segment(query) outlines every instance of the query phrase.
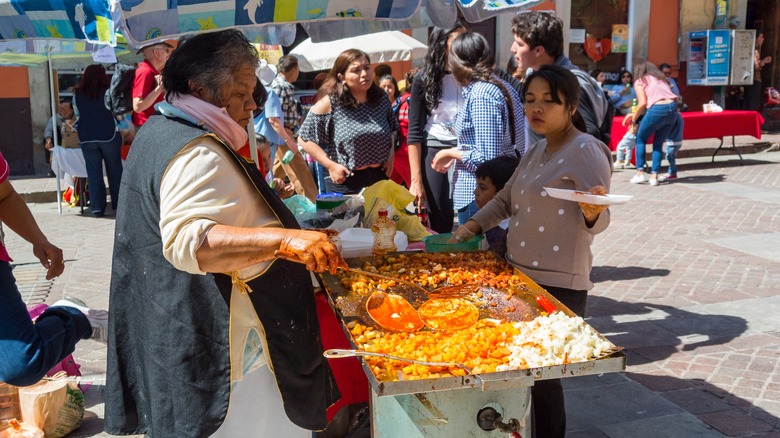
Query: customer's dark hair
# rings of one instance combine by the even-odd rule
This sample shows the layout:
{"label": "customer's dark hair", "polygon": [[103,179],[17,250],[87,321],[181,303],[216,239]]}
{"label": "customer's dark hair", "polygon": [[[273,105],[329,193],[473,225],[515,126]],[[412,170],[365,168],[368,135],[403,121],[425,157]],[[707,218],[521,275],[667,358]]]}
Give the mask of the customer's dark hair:
{"label": "customer's dark hair", "polygon": [[280,58],[277,65],[279,72],[283,73],[287,73],[293,70],[298,67],[299,63],[297,57],[293,55],[285,55]]}
{"label": "customer's dark hair", "polygon": [[101,64],[92,64],[87,67],[75,89],[82,92],[88,99],[92,100],[102,98],[106,89],[108,89],[110,84],[110,80],[104,68]]}
{"label": "customer's dark hair", "polygon": [[443,93],[442,80],[448,68],[448,52],[447,41],[450,36],[457,31],[466,29],[465,25],[460,21],[456,21],[449,29],[434,27],[429,36],[428,43],[429,48],[425,58],[425,62],[421,70],[420,78],[421,84],[421,90],[423,90],[426,107],[429,112],[437,107]]}
{"label": "customer's dark hair", "polygon": [[183,37],[180,41],[178,47],[170,56],[163,71],[163,85],[167,92],[166,100],[175,95],[191,94],[189,80],[202,87],[220,102],[223,98],[220,93],[235,80],[233,75],[241,68],[249,66],[254,70],[258,62],[258,55],[256,50],[250,42],[240,31],[232,29],[222,31],[212,32]]}
{"label": "customer's dark hair", "polygon": [[253,112],[253,116],[256,117],[264,111],[264,106],[267,100],[268,96],[267,90],[258,77],[252,96],[255,103],[257,107]]}
{"label": "customer's dark hair", "polygon": [[490,179],[497,191],[500,191],[511,177],[519,163],[519,159],[512,156],[500,156],[484,162],[477,167],[475,171],[476,178],[481,179]]}
{"label": "customer's dark hair", "polygon": [[648,61],[642,61],[644,62],[639,62],[634,65],[634,71],[633,78],[640,79],[646,76],[652,76],[665,82],[668,81],[667,77],[652,63]]}
{"label": "customer's dark hair", "polygon": [[[344,76],[352,63],[363,58],[370,64],[370,58],[368,54],[358,49],[347,49],[340,54],[336,59],[333,66],[329,72],[327,78],[321,87],[322,91],[321,96],[332,96],[341,103],[351,108],[356,108],[358,104],[354,96],[349,89],[338,77],[340,75]],[[367,101],[372,104],[382,98],[386,99],[386,93],[372,79],[372,84],[367,93]]]}
{"label": "customer's dark hair", "polygon": [[[550,98],[555,103],[563,105],[569,109],[576,109],[580,100],[581,88],[579,82],[576,76],[569,69],[556,65],[550,64],[541,66],[540,69],[535,71],[526,77],[523,86],[523,98],[524,100],[530,85],[535,79],[543,80],[549,84],[551,94]],[[572,122],[576,128],[585,133],[586,131],[584,120],[577,110],[572,117]]]}
{"label": "customer's dark hair", "polygon": [[531,11],[516,14],[512,21],[512,30],[515,36],[519,37],[532,49],[538,46],[543,46],[547,54],[556,59],[563,54],[563,24],[560,18],[558,18],[547,12]]}
{"label": "customer's dark hair", "polygon": [[514,109],[513,102],[505,84],[493,74],[494,66],[494,56],[485,37],[480,34],[472,32],[467,32],[460,35],[453,41],[449,60],[453,75],[462,86],[475,81],[488,82],[495,85],[501,90],[508,107],[509,126],[512,144],[514,144],[516,139]]}
{"label": "customer's dark hair", "polygon": [[400,96],[400,92],[397,81],[396,80],[392,75],[388,74],[387,74],[380,77],[378,82],[380,83],[385,80],[389,80],[393,85],[395,91],[394,92],[394,96],[397,100]]}

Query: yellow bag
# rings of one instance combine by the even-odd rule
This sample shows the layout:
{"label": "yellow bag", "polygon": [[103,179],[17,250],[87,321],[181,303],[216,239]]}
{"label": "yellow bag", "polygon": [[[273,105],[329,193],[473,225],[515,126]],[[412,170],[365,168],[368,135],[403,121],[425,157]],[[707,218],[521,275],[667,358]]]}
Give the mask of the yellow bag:
{"label": "yellow bag", "polygon": [[405,233],[409,241],[420,241],[427,236],[431,235],[420,222],[419,218],[415,215],[406,212],[406,206],[414,200],[414,196],[405,188],[390,180],[385,180],[376,183],[364,190],[362,194],[365,200],[366,217],[364,221],[365,224],[372,224],[377,217],[379,209],[384,208],[388,211],[388,217],[391,217],[396,223],[397,230]]}
{"label": "yellow bag", "polygon": [[19,395],[21,412],[24,423],[35,426],[44,431],[46,438],[59,438],[67,435],[80,426],[85,412],[84,396],[75,382],[63,379],[59,380],[44,380],[32,386],[19,389]]}

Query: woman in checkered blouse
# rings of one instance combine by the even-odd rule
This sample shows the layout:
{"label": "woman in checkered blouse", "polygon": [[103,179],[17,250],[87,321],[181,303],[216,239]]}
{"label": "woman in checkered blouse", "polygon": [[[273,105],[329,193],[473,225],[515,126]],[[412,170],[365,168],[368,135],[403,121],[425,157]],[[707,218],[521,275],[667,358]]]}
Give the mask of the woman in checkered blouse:
{"label": "woman in checkered blouse", "polygon": [[457,147],[440,150],[433,159],[432,168],[445,174],[454,163],[453,188],[454,207],[458,212],[458,224],[464,224],[477,210],[473,192],[476,187],[475,169],[484,162],[500,156],[522,157],[525,151],[524,120],[523,106],[516,90],[493,73],[494,57],[486,39],[480,34],[468,32],[459,36],[453,41],[449,57],[450,67],[455,77],[463,87],[464,104],[457,115],[454,128],[457,135]]}

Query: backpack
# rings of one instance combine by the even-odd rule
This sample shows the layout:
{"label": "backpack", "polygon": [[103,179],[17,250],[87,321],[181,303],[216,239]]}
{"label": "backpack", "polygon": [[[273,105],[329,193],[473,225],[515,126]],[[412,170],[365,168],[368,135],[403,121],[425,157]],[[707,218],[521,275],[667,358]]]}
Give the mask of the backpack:
{"label": "backpack", "polygon": [[394,150],[398,150],[401,145],[400,130],[400,109],[403,104],[407,104],[408,109],[408,103],[412,97],[408,95],[405,99],[401,100],[400,96],[392,109],[394,115],[399,123],[399,130],[397,133],[395,141]]}
{"label": "backpack", "polygon": [[[613,119],[615,115],[615,108],[607,94],[591,76],[582,70],[576,68],[569,71],[575,74],[579,79],[587,80],[596,91],[601,93],[604,102],[601,103],[604,107],[600,114],[601,118],[598,124],[598,132],[591,134],[609,147],[611,136],[611,132]],[[582,93],[585,104],[590,107],[593,113],[597,115],[596,104],[592,101],[590,95],[586,92]]]}
{"label": "backpack", "polygon": [[116,64],[115,68],[115,72],[105,93],[104,100],[105,107],[116,116],[122,115],[133,111],[132,92],[135,76],[136,67],[123,64]]}

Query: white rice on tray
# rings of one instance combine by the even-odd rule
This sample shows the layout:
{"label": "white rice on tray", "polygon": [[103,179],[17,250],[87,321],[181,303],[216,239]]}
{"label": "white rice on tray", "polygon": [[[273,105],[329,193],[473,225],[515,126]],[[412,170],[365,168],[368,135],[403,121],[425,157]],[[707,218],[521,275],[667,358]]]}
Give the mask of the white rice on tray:
{"label": "white rice on tray", "polygon": [[561,312],[555,312],[547,316],[540,316],[531,321],[515,323],[515,327],[520,330],[520,334],[515,336],[511,343],[507,343],[506,347],[511,351],[509,363],[505,365],[499,365],[495,371],[504,371],[558,365],[566,363],[582,362],[600,357],[615,348],[613,344],[603,338],[580,317],[570,317]]}

